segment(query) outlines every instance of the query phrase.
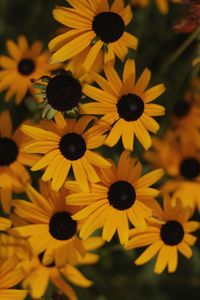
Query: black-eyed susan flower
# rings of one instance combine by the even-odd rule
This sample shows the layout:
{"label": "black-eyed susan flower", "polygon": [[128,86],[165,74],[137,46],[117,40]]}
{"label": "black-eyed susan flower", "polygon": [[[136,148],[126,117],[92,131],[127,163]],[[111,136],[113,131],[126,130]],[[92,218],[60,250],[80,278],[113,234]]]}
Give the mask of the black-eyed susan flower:
{"label": "black-eyed susan flower", "polygon": [[[91,73],[86,73],[83,67],[82,63],[88,52],[89,52],[90,48],[89,47],[68,61],[66,65],[61,69],[57,70],[55,75],[47,76],[42,76],[39,80],[35,82],[34,86],[38,89],[38,93],[35,95],[43,110],[42,116],[44,119],[45,115],[48,119],[52,119],[57,111],[64,112],[70,117],[73,117],[77,115],[81,101],[84,96],[82,90],[84,83],[90,83],[93,81]],[[92,67],[91,72],[101,72],[103,68],[103,56],[101,52],[100,52],[96,59],[94,64]]]}
{"label": "black-eyed susan flower", "polygon": [[40,78],[40,82],[34,84],[35,87],[40,89],[40,93],[36,95],[40,97],[39,100],[42,109],[43,107],[42,118],[46,117],[51,120],[58,111],[71,113],[78,108],[83,96],[82,91],[82,87],[83,83],[81,83],[77,77],[76,79],[70,71],[61,70],[55,75],[50,77],[44,76]]}
{"label": "black-eyed susan flower", "polygon": [[67,31],[53,39],[49,45],[50,52],[54,52],[51,58],[52,62],[61,62],[66,61],[78,54],[89,46],[92,47],[82,63],[86,71],[89,70],[93,65],[99,52],[103,50],[104,52],[104,62],[113,61],[117,55],[123,62],[127,54],[128,48],[135,49],[137,48],[137,39],[126,31],[126,26],[132,21],[132,14],[130,5],[124,6],[124,2],[115,0],[110,8],[107,0],[101,0],[91,1],[87,0],[79,1],[69,0],[68,2],[71,6],[70,8],[64,7],[58,7],[54,9],[53,14],[55,19],[67,27]]}
{"label": "black-eyed susan flower", "polygon": [[17,192],[22,192],[26,184],[30,179],[28,172],[25,168],[25,165],[32,166],[39,159],[34,155],[25,153],[23,149],[29,139],[18,129],[12,134],[12,122],[8,111],[5,111],[0,114],[0,192],[1,204],[4,212],[8,213],[10,209],[11,203],[12,191]]}
{"label": "black-eyed susan flower", "polygon": [[198,178],[200,174],[200,170],[199,159],[200,159],[199,152],[194,145],[190,144],[185,144],[184,146],[176,139],[176,135],[172,131],[168,131],[165,135],[164,139],[154,138],[153,142],[153,146],[145,155],[146,159],[150,161],[154,166],[161,167],[165,170],[168,175],[175,177],[180,176],[184,179],[189,180],[193,180]]}
{"label": "black-eyed susan flower", "polygon": [[49,55],[47,51],[42,52],[42,43],[38,41],[34,42],[31,46],[29,46],[27,40],[24,36],[20,36],[16,44],[11,40],[7,40],[7,50],[10,56],[0,55],[0,66],[2,70],[0,70],[0,91],[7,90],[5,101],[9,101],[13,96],[16,96],[16,103],[19,104],[23,99],[28,91],[33,91],[31,79],[35,79],[39,78],[44,74],[49,75],[50,71],[55,69],[59,66],[49,64]]}
{"label": "black-eyed susan flower", "polygon": [[[41,91],[35,95],[39,98],[40,105],[43,109],[42,118],[46,117],[51,120],[58,111],[62,112],[66,112],[67,116],[73,116],[77,114],[81,101],[84,96],[82,90],[85,81],[88,77],[83,74],[83,72],[81,77],[81,71],[73,74],[70,70],[61,69],[57,71],[57,74],[50,76],[45,76],[41,77],[39,81],[33,85]],[[70,69],[73,69],[72,65]],[[80,75],[80,77],[77,76]]]}
{"label": "black-eyed susan flower", "polygon": [[72,288],[68,283],[69,282],[79,287],[86,288],[91,286],[92,282],[87,279],[74,265],[67,264],[62,268],[60,270],[53,264],[46,266],[42,264],[41,260],[41,256],[37,257],[34,257],[30,260],[26,260],[22,262],[22,266],[25,272],[25,278],[22,283],[23,288],[30,290],[30,294],[33,299],[40,299],[44,296],[47,289],[49,283],[52,283],[55,287],[59,289],[59,293],[66,295],[68,300],[76,300],[78,299],[75,292]]}
{"label": "black-eyed susan flower", "polygon": [[175,272],[177,268],[178,262],[178,254],[179,252],[184,255],[188,259],[192,257],[192,253],[191,246],[193,246],[197,238],[190,234],[199,228],[199,223],[194,221],[188,221],[191,216],[191,211],[188,209],[184,209],[177,201],[176,206],[172,205],[171,199],[167,196],[165,196],[164,201],[164,206],[163,211],[157,202],[158,210],[157,208],[156,212],[157,217],[165,223],[161,225],[150,223],[145,231],[141,232],[137,229],[132,229],[130,233],[130,239],[125,247],[128,250],[148,246],[144,252],[135,260],[135,265],[140,265],[144,264],[150,260],[158,254],[154,270],[154,272],[158,274],[162,273],[164,269],[168,267],[168,272]]}
{"label": "black-eyed susan flower", "polygon": [[177,136],[181,141],[183,144],[190,143],[194,144],[198,147],[200,147],[200,108],[196,105],[195,105],[190,101],[185,100],[177,102],[174,108],[173,124],[172,125],[175,132]]}
{"label": "black-eyed susan flower", "polygon": [[[44,254],[43,252],[38,256],[32,257],[30,261],[30,259],[26,259],[22,260],[21,265],[26,273],[25,278],[22,285],[25,289],[29,289],[31,296],[35,299],[39,299],[44,296],[48,286],[49,282],[59,289],[59,292],[64,294],[71,300],[76,300],[77,297],[74,291],[67,282],[70,282],[79,287],[86,288],[91,286],[92,282],[83,276],[77,268],[77,265],[82,264],[87,265],[92,264],[97,262],[99,258],[98,255],[87,251],[83,258],[81,255],[76,266],[72,265],[68,263],[64,266],[60,268],[57,268],[54,263],[45,266],[42,262]],[[102,239],[98,237],[93,237],[83,242],[85,247],[86,251],[96,250],[98,248],[103,244]],[[40,283],[38,287],[38,279]]]}
{"label": "black-eyed susan flower", "polygon": [[178,140],[176,138],[176,134],[169,130],[166,134],[164,139],[154,138],[153,141],[153,145],[152,149],[148,151],[145,155],[146,159],[151,163],[153,167],[160,167],[164,169],[167,174],[172,178],[165,182],[161,189],[165,192],[175,192],[175,195],[174,199],[180,198],[182,205],[186,207],[188,206],[193,209],[197,207],[200,209],[200,196],[199,198],[200,190],[200,157],[199,152],[193,144],[189,143],[183,144]]}
{"label": "black-eyed susan flower", "polygon": [[113,126],[105,142],[110,147],[114,146],[122,136],[122,141],[125,149],[131,151],[133,150],[134,144],[134,135],[136,137],[146,150],[151,146],[151,138],[148,131],[155,133],[159,130],[159,124],[151,117],[164,115],[165,109],[160,105],[150,103],[164,92],[165,88],[163,84],[160,84],[146,90],[150,80],[151,74],[150,70],[146,68],[137,81],[135,81],[136,72],[134,60],[128,60],[126,62],[123,74],[123,80],[120,79],[113,66],[109,64],[104,67],[104,70],[107,80],[96,74],[92,76],[101,89],[86,84],[83,90],[86,95],[96,101],[91,103],[84,104],[81,108],[81,113],[84,114],[104,115],[102,119]]}
{"label": "black-eyed susan flower", "polygon": [[76,179],[83,190],[88,191],[89,189],[88,181],[93,182],[99,182],[99,177],[94,167],[100,167],[105,168],[110,166],[110,163],[99,154],[90,150],[101,146],[105,140],[104,133],[106,129],[101,126],[95,125],[86,131],[88,124],[95,118],[91,117],[82,117],[77,121],[64,118],[60,112],[55,115],[55,122],[51,121],[47,121],[43,122],[42,128],[35,127],[24,125],[22,128],[23,132],[35,139],[35,142],[27,146],[26,150],[31,153],[41,153],[45,156],[35,164],[32,169],[34,171],[46,168],[42,178],[43,181],[48,181],[52,179],[52,189],[58,191],[66,180],[71,166],[72,168]]}
{"label": "black-eyed susan flower", "polygon": [[[66,199],[66,203],[72,205],[82,205],[87,206],[72,216],[74,220],[83,220],[84,222],[79,235],[84,239],[88,237],[98,228],[103,227],[103,231],[102,236],[104,240],[110,241],[117,230],[121,245],[127,242],[129,233],[129,222],[143,231],[146,227],[146,219],[151,218],[152,216],[152,210],[146,203],[145,201],[158,195],[158,190],[150,187],[153,184],[163,175],[163,171],[160,169],[141,176],[142,170],[141,164],[136,160],[132,160],[128,152],[122,152],[117,169],[112,162],[112,167],[108,169],[102,169],[100,176],[101,181],[100,184],[91,184],[91,192],[89,193],[78,192],[68,195]],[[77,191],[77,183],[68,181],[66,184],[66,188]]]}
{"label": "black-eyed susan flower", "polygon": [[16,289],[10,289],[22,281],[24,277],[24,272],[21,267],[20,269],[18,266],[18,260],[16,257],[12,257],[14,258],[4,259],[4,258],[0,260],[0,299],[3,300],[22,300],[26,298],[27,292],[28,291]]}
{"label": "black-eyed susan flower", "polygon": [[27,238],[32,250],[33,254],[36,255],[43,253],[43,262],[45,266],[51,264],[55,261],[56,266],[64,266],[66,262],[76,263],[79,261],[80,257],[85,255],[86,250],[82,241],[78,238],[77,234],[82,224],[72,219],[72,215],[78,210],[70,206],[65,204],[66,191],[56,192],[52,191],[49,184],[41,182],[41,194],[34,189],[29,185],[27,188],[27,194],[31,202],[20,200],[14,200],[14,212],[29,224],[24,225],[15,227],[16,228],[10,230],[11,234]]}

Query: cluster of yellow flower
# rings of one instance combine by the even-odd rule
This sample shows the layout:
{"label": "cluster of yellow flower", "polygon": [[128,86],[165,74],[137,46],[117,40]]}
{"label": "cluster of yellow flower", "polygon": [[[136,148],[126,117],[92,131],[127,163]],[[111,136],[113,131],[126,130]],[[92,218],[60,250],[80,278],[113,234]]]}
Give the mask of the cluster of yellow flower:
{"label": "cluster of yellow flower", "polygon": [[[54,18],[64,26],[63,32],[48,43],[51,54],[42,51],[42,44],[36,41],[31,47],[24,36],[19,37],[17,44],[10,40],[6,43],[9,56],[0,56],[0,91],[6,91],[5,101],[9,101],[15,95],[17,105],[21,102],[28,91],[37,96],[37,101],[42,109],[42,120],[35,124],[28,120],[13,133],[10,115],[6,110],[0,114],[0,189],[1,203],[4,214],[0,219],[0,230],[7,232],[0,234],[0,256],[3,261],[0,268],[0,300],[19,300],[25,298],[28,290],[33,298],[37,299],[43,296],[50,281],[71,300],[78,299],[66,280],[82,287],[89,287],[92,283],[81,274],[76,267],[80,265],[97,263],[99,256],[90,251],[96,250],[117,233],[121,244],[126,250],[149,246],[135,262],[139,265],[145,263],[159,252],[154,271],[160,274],[167,266],[170,273],[177,269],[178,251],[188,258],[192,256],[191,247],[197,239],[191,234],[200,227],[197,221],[188,221],[197,206],[200,211],[200,190],[199,177],[200,173],[199,152],[200,108],[192,103],[190,95],[176,105],[171,129],[162,140],[151,137],[150,133],[157,133],[159,126],[154,117],[165,115],[164,107],[152,102],[166,90],[163,84],[148,88],[152,73],[147,67],[137,79],[134,59],[127,59],[128,49],[137,50],[138,41],[136,37],[126,31],[126,26],[132,21],[132,11],[130,5],[125,6],[123,0],[114,0],[111,8],[107,0],[68,0],[69,7],[56,7],[53,12]],[[137,158],[132,158],[130,153],[134,151],[135,138],[146,151],[153,146],[145,155],[147,160],[160,169],[143,174],[142,165]],[[118,164],[103,156],[97,149],[103,145],[113,147],[122,139],[122,149]],[[163,210],[155,198],[159,193],[158,189],[152,187],[164,174],[164,170],[170,178],[160,189],[165,193]],[[32,187],[30,174],[24,166],[31,167],[32,171],[42,171],[38,191]],[[119,75],[115,67],[116,58],[124,62],[123,75]],[[8,289],[21,281],[23,290]],[[15,195],[25,192],[29,201],[24,200]],[[98,229],[102,229],[102,236],[90,236]],[[172,193],[171,199],[167,193]]]}

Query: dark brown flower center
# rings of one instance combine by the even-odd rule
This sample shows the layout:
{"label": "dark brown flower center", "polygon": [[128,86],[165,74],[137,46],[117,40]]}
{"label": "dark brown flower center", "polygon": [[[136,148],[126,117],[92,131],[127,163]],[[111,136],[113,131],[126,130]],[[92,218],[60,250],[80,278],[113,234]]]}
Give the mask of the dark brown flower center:
{"label": "dark brown flower center", "polygon": [[49,225],[49,231],[50,233],[55,239],[60,240],[66,240],[70,239],[76,234],[77,230],[77,225],[76,221],[74,221],[69,213],[64,211],[65,212],[58,212],[53,215],[50,220]]}
{"label": "dark brown flower center", "polygon": [[182,118],[184,117],[189,113],[191,106],[188,102],[182,101],[178,101],[180,102],[177,102],[174,108],[174,115],[178,118]]}
{"label": "dark brown flower center", "polygon": [[35,68],[35,62],[31,59],[23,59],[19,62],[18,67],[18,69],[19,73],[20,73],[25,76],[28,75],[29,75],[34,72]]}
{"label": "dark brown flower center", "polygon": [[84,156],[85,153],[87,148],[86,147],[86,143],[83,137],[80,135],[74,132],[73,133],[69,133],[63,136],[60,141],[59,146],[61,154],[67,159],[71,160],[71,161],[79,159]]}
{"label": "dark brown flower center", "polygon": [[6,137],[1,137],[0,140],[0,166],[8,166],[14,162],[15,161],[16,161],[19,151],[18,147],[14,140],[11,139]]}
{"label": "dark brown flower center", "polygon": [[111,206],[118,210],[125,210],[130,208],[134,203],[136,199],[136,192],[134,188],[129,182],[125,181],[117,181],[110,186],[108,193],[108,199]]}
{"label": "dark brown flower center", "polygon": [[55,109],[59,111],[68,111],[72,109],[78,105],[81,100],[82,96],[82,87],[80,83],[77,79],[74,78],[66,72],[56,76],[51,79],[50,80],[47,86],[46,93],[46,97],[49,104]]}
{"label": "dark brown flower center", "polygon": [[181,175],[187,179],[193,179],[200,175],[200,164],[199,160],[195,158],[190,157],[185,159],[181,162],[180,169],[180,171]]}
{"label": "dark brown flower center", "polygon": [[178,221],[170,220],[172,221],[168,221],[163,225],[162,225],[160,234],[161,236],[161,238],[166,245],[168,245],[173,246],[178,244],[183,240],[184,236],[184,230],[182,225]]}
{"label": "dark brown flower center", "polygon": [[93,21],[92,28],[93,30],[100,39],[105,43],[111,43],[115,42],[120,39],[123,34],[125,30],[125,25],[124,21],[120,15],[116,13],[112,12],[102,12],[95,16]]}
{"label": "dark brown flower center", "polygon": [[140,118],[144,111],[144,103],[142,99],[138,96],[134,94],[126,94],[128,95],[123,95],[119,100],[117,104],[117,108],[119,116],[125,120],[128,121],[135,121]]}

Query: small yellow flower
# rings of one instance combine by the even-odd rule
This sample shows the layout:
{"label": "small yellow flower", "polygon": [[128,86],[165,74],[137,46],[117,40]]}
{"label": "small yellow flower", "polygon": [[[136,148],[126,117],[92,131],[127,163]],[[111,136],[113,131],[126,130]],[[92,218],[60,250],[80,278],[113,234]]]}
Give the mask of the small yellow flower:
{"label": "small yellow flower", "polygon": [[42,43],[38,41],[34,42],[31,46],[29,46],[27,40],[24,36],[20,36],[16,44],[11,40],[7,40],[7,50],[10,56],[11,57],[0,55],[0,66],[3,70],[0,70],[0,91],[7,90],[5,101],[9,101],[15,94],[16,98],[16,103],[19,104],[23,99],[28,91],[33,92],[33,88],[32,84],[31,79],[37,79],[44,75],[50,74],[50,72],[58,67],[58,65],[49,65],[49,55],[47,51],[42,52]]}
{"label": "small yellow flower", "polygon": [[[81,227],[81,222],[77,222],[72,219],[72,215],[78,210],[75,208],[65,204],[66,191],[54,192],[51,189],[49,184],[41,182],[40,188],[41,194],[28,184],[27,190],[27,194],[31,202],[20,200],[14,200],[14,213],[27,222],[27,223],[10,230],[11,235],[27,238],[34,256],[42,253],[42,261],[45,266],[55,263],[58,267],[63,267],[68,262],[75,264],[83,261],[84,262],[86,251],[92,249],[92,246],[87,247],[87,240],[84,244],[79,238],[78,233]],[[94,240],[93,243],[94,249],[102,244],[98,240]],[[88,256],[90,257],[86,257],[86,261],[96,262],[97,258]]]}
{"label": "small yellow flower", "polygon": [[[93,264],[97,262],[99,258],[97,254],[91,253],[90,251],[98,249],[103,243],[102,239],[98,237],[93,237],[83,242],[84,246],[87,252],[84,256],[80,256],[80,260],[78,262],[75,266],[68,263],[61,268],[57,268],[54,263],[45,266],[42,262],[44,254],[43,252],[38,256],[32,256],[31,259],[21,259],[21,265],[25,272],[25,278],[22,283],[23,288],[30,290],[31,297],[35,299],[39,299],[44,296],[50,282],[56,287],[58,288],[60,292],[64,294],[71,300],[77,300],[77,297],[74,291],[68,283],[69,282],[79,287],[86,288],[91,286],[93,283],[80,273],[80,272],[77,268],[78,265],[86,265]],[[40,284],[37,283],[39,279]]]}
{"label": "small yellow flower", "polygon": [[192,253],[191,246],[193,246],[196,241],[196,237],[190,234],[199,228],[199,223],[194,221],[188,221],[191,215],[191,211],[187,209],[183,209],[179,202],[176,206],[172,205],[171,199],[166,195],[164,198],[164,207],[163,211],[157,202],[156,209],[156,216],[161,220],[166,222],[162,225],[150,223],[146,230],[142,232],[137,229],[131,230],[130,235],[130,239],[125,248],[128,250],[148,246],[146,250],[136,259],[135,264],[140,265],[144,264],[153,258],[157,253],[158,255],[157,260],[155,265],[154,272],[158,274],[162,273],[167,266],[170,273],[176,271],[178,262],[178,252],[182,253],[188,259],[192,257]]}
{"label": "small yellow flower", "polygon": [[179,138],[180,139],[182,144],[193,144],[197,146],[198,147],[200,147],[200,107],[199,107],[193,103],[186,100],[182,100],[182,101],[177,102],[174,108],[174,113],[172,121],[172,127],[178,139]]}
{"label": "small yellow flower", "polygon": [[189,207],[194,210],[196,207],[200,210],[200,155],[198,149],[191,143],[186,142],[185,144],[181,143],[176,138],[176,133],[169,131],[166,134],[164,139],[154,138],[153,141],[153,147],[145,154],[145,158],[151,163],[153,167],[160,167],[164,169],[167,174],[172,178],[165,182],[161,189],[162,191],[172,193],[170,192],[174,192],[173,200],[179,199],[184,207]]}
{"label": "small yellow flower", "polygon": [[108,169],[102,169],[99,176],[102,181],[98,184],[91,184],[91,193],[84,193],[78,190],[77,182],[66,182],[66,188],[76,192],[66,196],[66,204],[77,206],[83,205],[87,207],[82,209],[73,216],[73,220],[83,220],[83,225],[80,231],[80,237],[85,238],[89,237],[97,228],[103,227],[103,231],[102,236],[104,240],[110,241],[116,231],[118,232],[120,243],[123,244],[128,241],[129,222],[143,231],[146,227],[146,220],[152,217],[152,209],[148,205],[147,199],[148,200],[158,195],[159,191],[156,189],[149,187],[153,184],[163,175],[163,171],[160,169],[141,176],[142,168],[141,164],[136,160],[132,160],[128,152],[122,152],[117,169],[113,162],[112,167]]}
{"label": "small yellow flower", "polygon": [[94,64],[99,52],[104,51],[104,62],[113,61],[117,55],[123,62],[128,52],[128,48],[136,49],[138,43],[137,38],[125,31],[127,25],[132,21],[132,14],[130,5],[124,6],[123,1],[115,0],[110,8],[107,0],[98,0],[94,1],[86,0],[81,1],[69,0],[67,1],[72,7],[56,7],[53,12],[54,18],[67,27],[67,31],[53,39],[49,44],[49,50],[54,53],[51,58],[52,62],[62,62],[70,59],[83,51],[90,46],[90,50],[82,63],[86,71],[90,70]]}
{"label": "small yellow flower", "polygon": [[46,266],[42,264],[39,258],[36,256],[29,260],[24,260],[21,264],[25,271],[25,278],[22,283],[23,288],[30,290],[30,294],[33,299],[40,299],[44,296],[50,282],[58,289],[60,293],[65,294],[69,300],[78,300],[74,290],[72,288],[68,283],[69,282],[77,286],[85,288],[92,286],[92,282],[90,281],[78,271],[78,269],[72,265],[66,264],[59,272],[59,269],[53,265]]}
{"label": "small yellow flower", "polygon": [[83,190],[88,191],[89,187],[88,182],[99,182],[99,177],[94,167],[109,167],[110,163],[99,154],[92,151],[93,149],[101,146],[105,140],[104,133],[106,129],[101,126],[95,125],[89,129],[86,130],[87,126],[96,118],[92,117],[82,117],[77,121],[70,119],[65,119],[60,112],[55,115],[55,122],[51,121],[45,121],[40,124],[42,124],[41,128],[26,125],[22,126],[23,132],[33,138],[36,141],[26,147],[26,151],[33,153],[39,153],[44,154],[44,157],[35,164],[32,169],[34,171],[46,168],[42,178],[43,181],[48,181],[52,179],[52,189],[58,191],[65,182],[71,167],[72,167],[75,177]]}
{"label": "small yellow flower", "polygon": [[155,133],[159,130],[159,124],[151,116],[163,116],[166,110],[160,105],[150,103],[165,91],[164,85],[160,84],[148,89],[147,88],[151,77],[151,73],[149,69],[145,69],[137,81],[136,80],[136,72],[134,60],[128,59],[124,67],[123,80],[120,79],[113,66],[109,64],[104,67],[104,71],[107,79],[106,80],[101,76],[97,74],[93,74],[94,79],[101,88],[97,88],[87,84],[86,84],[83,89],[84,94],[96,101],[82,105],[80,111],[83,114],[105,115],[101,119],[113,126],[105,142],[110,147],[114,146],[122,136],[123,147],[127,150],[132,151],[134,146],[134,135],[136,137],[146,150],[151,146],[151,139],[149,131]]}

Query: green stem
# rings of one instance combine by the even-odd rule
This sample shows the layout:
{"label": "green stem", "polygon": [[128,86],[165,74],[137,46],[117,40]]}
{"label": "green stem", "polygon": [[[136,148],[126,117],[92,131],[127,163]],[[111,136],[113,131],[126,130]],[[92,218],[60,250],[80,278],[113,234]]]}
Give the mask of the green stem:
{"label": "green stem", "polygon": [[183,53],[191,44],[195,39],[197,39],[200,34],[200,25],[184,42],[169,58],[164,64],[162,68],[161,69],[161,74],[162,74],[166,73],[171,66]]}

